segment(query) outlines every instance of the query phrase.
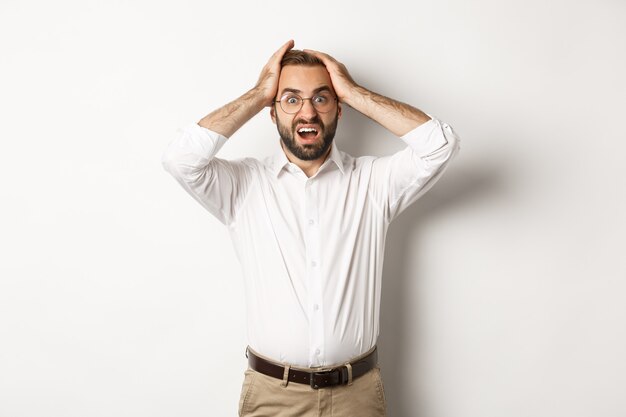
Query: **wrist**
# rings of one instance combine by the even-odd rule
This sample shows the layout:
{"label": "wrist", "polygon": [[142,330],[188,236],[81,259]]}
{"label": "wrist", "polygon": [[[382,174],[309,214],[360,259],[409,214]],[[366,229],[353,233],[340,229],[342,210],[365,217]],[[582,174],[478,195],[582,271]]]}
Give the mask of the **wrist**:
{"label": "wrist", "polygon": [[270,96],[268,92],[260,86],[255,86],[246,93],[244,97],[252,103],[253,107],[259,111],[261,111],[263,108],[271,105],[274,99],[274,95]]}
{"label": "wrist", "polygon": [[362,103],[367,95],[370,94],[368,90],[360,86],[355,84],[355,85],[348,89],[346,93],[341,98],[340,96],[340,101],[346,103],[351,107],[355,109],[359,107],[359,103]]}

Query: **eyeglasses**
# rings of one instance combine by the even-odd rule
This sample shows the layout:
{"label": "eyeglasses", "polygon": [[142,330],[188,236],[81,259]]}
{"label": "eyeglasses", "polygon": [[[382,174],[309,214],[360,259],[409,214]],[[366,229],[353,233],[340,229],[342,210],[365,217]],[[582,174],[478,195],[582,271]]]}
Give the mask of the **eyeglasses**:
{"label": "eyeglasses", "polygon": [[292,114],[299,112],[302,108],[305,100],[309,100],[317,112],[324,113],[332,110],[337,99],[331,93],[323,91],[309,98],[304,98],[294,93],[287,93],[280,98],[282,99],[274,101],[281,104],[279,105],[285,113]]}

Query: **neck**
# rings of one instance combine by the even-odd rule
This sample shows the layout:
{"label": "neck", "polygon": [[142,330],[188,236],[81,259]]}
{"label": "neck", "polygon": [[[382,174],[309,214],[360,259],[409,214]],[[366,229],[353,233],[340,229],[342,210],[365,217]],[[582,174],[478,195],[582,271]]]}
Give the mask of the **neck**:
{"label": "neck", "polygon": [[314,160],[302,160],[298,158],[289,151],[284,145],[281,140],[281,146],[288,160],[292,163],[298,166],[305,174],[309,178],[317,173],[319,169],[328,157],[332,148],[332,144],[329,148],[325,154],[319,158]]}

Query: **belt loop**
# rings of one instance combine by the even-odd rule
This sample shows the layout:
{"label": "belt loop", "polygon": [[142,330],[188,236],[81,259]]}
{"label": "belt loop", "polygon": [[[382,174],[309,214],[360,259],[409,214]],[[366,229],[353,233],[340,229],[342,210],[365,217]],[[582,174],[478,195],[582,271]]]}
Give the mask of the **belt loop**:
{"label": "belt loop", "polygon": [[280,386],[287,387],[289,381],[288,379],[290,368],[290,364],[289,366],[288,364],[284,366],[283,380]]}
{"label": "belt loop", "polygon": [[348,385],[352,385],[353,375],[352,370],[352,366],[350,363],[346,363],[345,365],[348,371]]}

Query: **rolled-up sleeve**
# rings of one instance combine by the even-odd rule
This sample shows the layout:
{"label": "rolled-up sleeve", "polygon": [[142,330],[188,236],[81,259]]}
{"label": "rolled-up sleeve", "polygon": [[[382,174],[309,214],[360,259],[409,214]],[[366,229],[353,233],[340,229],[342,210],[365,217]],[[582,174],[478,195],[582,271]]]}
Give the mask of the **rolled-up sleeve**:
{"label": "rolled-up sleeve", "polygon": [[427,191],[441,176],[460,147],[459,138],[450,126],[432,117],[428,122],[422,124],[405,135],[401,138],[408,146],[404,149],[390,156],[378,158],[373,162],[371,185],[372,194],[382,209],[388,222],[392,220]]}
{"label": "rolled-up sleeve", "polygon": [[162,156],[162,165],[190,195],[212,214],[225,224],[231,223],[235,216],[237,208],[245,194],[250,176],[249,172],[250,168],[244,161],[228,161],[214,157],[226,141],[226,137],[196,124],[191,124],[183,129],[180,133],[167,147]]}

